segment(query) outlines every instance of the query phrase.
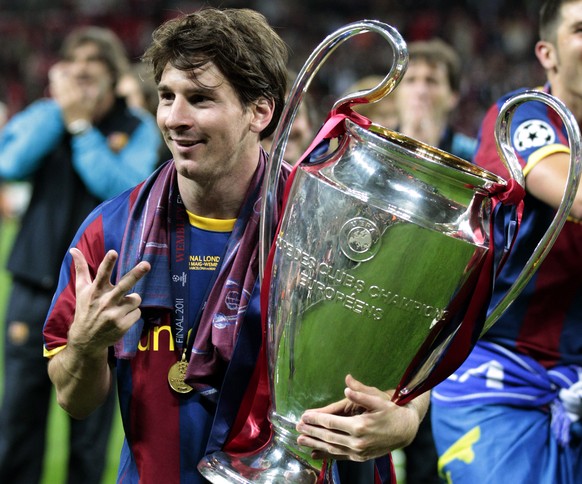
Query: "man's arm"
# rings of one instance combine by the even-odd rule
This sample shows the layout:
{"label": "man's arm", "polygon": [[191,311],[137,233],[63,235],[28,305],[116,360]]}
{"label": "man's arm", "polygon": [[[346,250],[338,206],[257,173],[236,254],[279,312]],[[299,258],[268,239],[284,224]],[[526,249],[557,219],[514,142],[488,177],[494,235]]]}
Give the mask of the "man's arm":
{"label": "man's arm", "polygon": [[61,351],[49,360],[48,369],[49,376],[57,391],[57,401],[62,408],[73,417],[81,419],[88,416],[104,402],[111,388],[111,370],[107,362],[107,350],[99,354],[90,354],[70,343]]}
{"label": "man's arm", "polygon": [[402,407],[391,401],[392,391],[384,392],[376,388],[364,385],[349,375],[346,380],[345,399],[320,409],[306,410],[296,428],[301,434],[297,439],[298,444],[313,448],[312,457],[318,459],[329,457],[338,460],[364,461],[386,455],[390,451],[404,447],[412,442],[425,415],[429,404],[429,392],[425,393]]}
{"label": "man's arm", "polygon": [[111,284],[111,276],[118,254],[114,251],[109,251],[101,263],[94,280],[91,277],[85,257],[78,249],[74,248],[70,251],[74,261],[76,277],[76,306],[74,319],[69,330],[67,346],[50,360],[48,368],[49,376],[57,391],[57,399],[62,408],[75,418],[84,418],[103,403],[111,387],[111,371],[108,364],[108,348],[120,339],[139,318],[141,314],[139,307],[142,298],[136,293],[126,294],[150,269],[149,263],[141,262],[121,278],[117,285]]}
{"label": "man's arm", "polygon": [[32,174],[38,167],[42,159],[57,146],[65,131],[64,124],[59,106],[53,100],[43,99],[36,102],[14,116],[0,132],[0,176],[10,180],[21,180]]}
{"label": "man's arm", "polygon": [[161,136],[154,119],[149,113],[137,113],[141,120],[140,124],[131,135],[124,147],[117,153],[110,148],[108,139],[103,136],[99,130],[93,128],[82,134],[74,136],[72,141],[73,165],[89,191],[101,200],[110,198],[140,183],[153,172],[158,161],[161,144]]}
{"label": "man's arm", "polygon": [[[526,188],[528,192],[540,200],[557,209],[564,193],[570,162],[570,154],[565,152],[556,152],[542,159],[532,167],[526,176]],[[575,219],[582,220],[582,191],[578,190],[569,214]]]}

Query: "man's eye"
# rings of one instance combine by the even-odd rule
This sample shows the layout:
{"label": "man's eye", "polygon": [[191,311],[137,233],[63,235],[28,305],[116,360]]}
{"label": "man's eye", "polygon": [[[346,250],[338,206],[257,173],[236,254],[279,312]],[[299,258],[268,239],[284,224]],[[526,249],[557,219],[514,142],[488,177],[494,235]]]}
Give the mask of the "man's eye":
{"label": "man's eye", "polygon": [[208,96],[200,94],[197,94],[190,97],[190,102],[193,104],[203,103],[210,100],[210,99]]}

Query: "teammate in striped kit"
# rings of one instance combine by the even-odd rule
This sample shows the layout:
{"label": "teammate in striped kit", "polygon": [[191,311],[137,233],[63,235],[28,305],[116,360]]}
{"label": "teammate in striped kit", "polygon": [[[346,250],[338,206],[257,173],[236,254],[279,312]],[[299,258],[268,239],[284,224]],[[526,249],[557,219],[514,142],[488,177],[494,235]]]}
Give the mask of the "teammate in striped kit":
{"label": "teammate in striped kit", "polygon": [[[433,390],[432,411],[433,430],[439,454],[439,474],[449,482],[458,483],[491,482],[532,482],[573,483],[582,481],[582,449],[580,444],[579,419],[582,414],[582,226],[582,193],[578,192],[567,221],[554,246],[522,293],[482,339],[460,369]],[[517,108],[512,123],[511,139],[525,175],[527,193],[522,223],[514,247],[497,280],[491,305],[492,309],[514,281],[549,224],[562,197],[570,161],[569,148],[565,127],[557,114],[541,103],[529,102]],[[540,14],[540,40],[536,45],[536,54],[547,74],[548,83],[542,89],[561,99],[570,108],[579,124],[582,117],[582,0],[546,0]],[[480,165],[507,178],[507,173],[498,156],[494,138],[494,123],[505,96],[490,108],[482,124],[475,162]],[[503,241],[502,233],[495,240]]]}

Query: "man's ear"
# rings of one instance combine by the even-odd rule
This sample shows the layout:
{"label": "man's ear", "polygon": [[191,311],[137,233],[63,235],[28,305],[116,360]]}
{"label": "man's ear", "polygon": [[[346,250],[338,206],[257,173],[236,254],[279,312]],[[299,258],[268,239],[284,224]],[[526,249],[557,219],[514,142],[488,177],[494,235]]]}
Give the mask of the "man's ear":
{"label": "man's ear", "polygon": [[251,104],[250,108],[252,111],[252,116],[250,126],[252,132],[260,133],[268,126],[272,119],[274,111],[274,100],[262,97]]}
{"label": "man's ear", "polygon": [[543,68],[547,71],[556,69],[558,65],[558,61],[557,54],[555,47],[552,43],[545,41],[540,40],[536,43],[535,48],[535,54]]}

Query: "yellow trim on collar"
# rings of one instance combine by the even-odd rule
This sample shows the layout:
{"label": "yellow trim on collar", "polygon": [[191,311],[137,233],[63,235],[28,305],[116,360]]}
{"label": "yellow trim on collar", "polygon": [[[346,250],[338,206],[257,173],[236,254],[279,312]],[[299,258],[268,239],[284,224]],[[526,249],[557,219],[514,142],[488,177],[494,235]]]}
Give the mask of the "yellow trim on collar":
{"label": "yellow trim on collar", "polygon": [[186,211],[188,215],[190,225],[200,229],[216,232],[230,232],[232,231],[236,221],[236,219],[217,219],[202,217],[188,211]]}

